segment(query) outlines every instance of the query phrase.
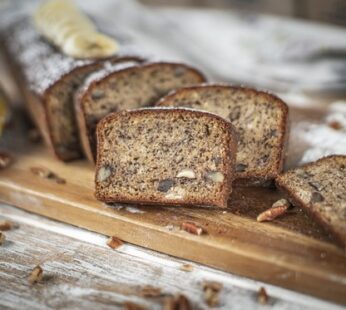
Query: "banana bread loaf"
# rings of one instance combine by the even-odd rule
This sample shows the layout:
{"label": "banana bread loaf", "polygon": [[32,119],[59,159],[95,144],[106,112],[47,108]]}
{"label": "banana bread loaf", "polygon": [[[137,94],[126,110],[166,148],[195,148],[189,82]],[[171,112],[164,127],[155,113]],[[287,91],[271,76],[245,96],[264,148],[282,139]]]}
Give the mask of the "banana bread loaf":
{"label": "banana bread loaf", "polygon": [[141,61],[141,57],[127,56],[126,47],[115,56],[108,59],[76,59],[63,54],[56,48],[39,35],[29,18],[25,17],[9,25],[2,35],[7,58],[12,68],[13,74],[25,99],[28,109],[46,142],[52,149],[56,156],[60,159],[66,161],[81,157],[82,153],[74,114],[73,101],[73,95],[86,76],[95,70],[101,68],[105,61],[114,62],[132,60]]}
{"label": "banana bread loaf", "polygon": [[267,185],[271,184],[277,175],[282,171],[285,152],[285,146],[288,134],[287,129],[288,125],[288,109],[285,103],[274,95],[248,88],[223,85],[202,85],[200,86],[186,87],[174,91],[161,99],[157,104],[159,106],[189,107],[214,113],[230,121],[236,128],[238,135],[238,149],[236,165],[236,177],[235,184],[244,186],[255,185]]}
{"label": "banana bread loaf", "polygon": [[146,107],[154,104],[159,98],[175,88],[197,84],[205,81],[204,77],[200,72],[193,68],[183,64],[163,62],[154,62],[133,66],[129,66],[113,72],[99,79],[88,79],[85,85],[81,87],[75,99],[75,104],[77,112],[79,129],[84,152],[90,161],[94,163],[96,147],[95,132],[98,121],[111,112]]}
{"label": "banana bread loaf", "polygon": [[124,111],[110,114],[100,121],[97,127],[97,158],[95,182],[96,182],[96,198],[105,202],[116,202],[142,204],[188,205],[198,205],[222,207],[227,207],[227,201],[232,190],[231,186],[234,175],[234,166],[236,150],[236,135],[232,125],[220,117],[209,113],[184,109],[147,108],[138,110]]}
{"label": "banana bread loaf", "polygon": [[304,209],[326,229],[330,233],[335,237],[336,241],[346,249],[346,156],[337,155],[333,155],[321,159],[317,161],[289,171],[279,176],[276,180],[276,184],[288,197],[294,205],[299,206]]}

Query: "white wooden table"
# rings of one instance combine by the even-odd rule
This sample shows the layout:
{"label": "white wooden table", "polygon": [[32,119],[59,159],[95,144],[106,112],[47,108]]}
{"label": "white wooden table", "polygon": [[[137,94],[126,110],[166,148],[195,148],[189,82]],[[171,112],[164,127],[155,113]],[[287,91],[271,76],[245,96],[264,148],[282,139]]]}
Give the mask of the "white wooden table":
{"label": "white wooden table", "polygon": [[[123,302],[131,301],[150,309],[162,309],[163,298],[146,298],[140,296],[140,289],[147,285],[161,288],[163,293],[168,294],[183,293],[188,297],[195,309],[209,309],[204,301],[202,287],[203,281],[216,281],[223,284],[218,309],[343,309],[342,307],[322,300],[216,270],[192,263],[193,269],[190,273],[179,269],[185,261],[128,244],[113,250],[106,245],[107,237],[28,213],[14,207],[0,205],[0,218],[14,221],[20,227],[6,232],[7,241],[0,249],[0,309],[111,309],[122,308]],[[42,283],[30,285],[28,279],[30,272],[37,264],[43,268],[45,276]],[[263,306],[257,302],[257,292],[262,285],[270,296],[268,304]]]}

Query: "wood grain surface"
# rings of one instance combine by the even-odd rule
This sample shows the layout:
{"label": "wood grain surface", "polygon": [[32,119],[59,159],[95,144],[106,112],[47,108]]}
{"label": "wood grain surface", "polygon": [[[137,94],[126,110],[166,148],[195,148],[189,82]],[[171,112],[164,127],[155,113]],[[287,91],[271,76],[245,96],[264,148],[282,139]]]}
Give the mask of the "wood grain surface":
{"label": "wood grain surface", "polygon": [[[224,210],[202,208],[131,206],[118,205],[112,206],[97,201],[94,197],[93,168],[83,161],[66,164],[57,161],[40,145],[26,145],[24,150],[11,151],[16,160],[11,167],[2,171],[0,177],[0,196],[3,201],[29,211],[107,235],[115,235],[122,240],[154,250],[197,262],[226,271],[341,303],[346,303],[346,254],[336,246],[299,210],[294,210],[287,216],[272,223],[257,223],[254,218],[260,211],[270,207],[272,203],[281,197],[279,193],[272,189],[236,189],[228,209]],[[32,167],[46,167],[66,180],[66,184],[58,184],[53,180],[43,178],[30,172]],[[185,221],[195,221],[205,228],[207,234],[196,236],[181,230],[181,224]]]}
{"label": "wood grain surface", "polygon": [[[127,243],[114,251],[106,245],[106,236],[52,220],[12,207],[0,204],[0,220],[6,219],[17,224],[18,228],[6,232],[6,241],[0,249],[0,309],[123,309],[123,304],[130,301],[148,309],[163,309],[164,296],[182,293],[189,299],[193,309],[210,309],[204,300],[203,283],[211,281],[222,284],[222,288],[219,294],[219,305],[215,308],[222,310],[267,309],[276,310],[280,309],[295,310],[343,310],[342,306],[284,289],[189,262]],[[34,285],[29,284],[28,277],[32,270],[38,263],[43,269],[43,281]],[[163,297],[142,297],[141,290],[149,285],[161,289]],[[269,295],[268,305],[261,306],[256,298],[260,287],[264,287]],[[187,262],[193,269],[189,272],[180,270]]]}

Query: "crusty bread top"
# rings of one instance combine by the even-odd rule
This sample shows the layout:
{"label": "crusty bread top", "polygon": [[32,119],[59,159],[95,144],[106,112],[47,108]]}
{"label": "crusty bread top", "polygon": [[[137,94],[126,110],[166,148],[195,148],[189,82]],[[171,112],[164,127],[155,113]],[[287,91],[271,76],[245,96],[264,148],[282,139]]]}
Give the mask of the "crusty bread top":
{"label": "crusty bread top", "polygon": [[[21,68],[23,72],[29,88],[37,94],[41,95],[57,82],[61,80],[64,76],[72,71],[90,64],[107,60],[108,59],[77,59],[64,54],[46,40],[38,33],[29,17],[17,17],[16,20],[6,27],[2,34],[5,46],[8,52],[15,61]],[[119,54],[109,59],[134,55],[137,56],[134,52],[132,48],[131,49],[121,41]]]}
{"label": "crusty bread top", "polygon": [[237,170],[237,178],[241,184],[249,182],[252,185],[274,179],[282,170],[284,159],[286,142],[288,135],[288,107],[283,101],[274,95],[266,92],[244,87],[240,87],[222,84],[204,84],[195,86],[181,88],[173,91],[158,102],[156,106],[181,106],[190,107],[215,113],[228,120],[235,126],[239,136],[236,172]]}
{"label": "crusty bread top", "polygon": [[205,81],[205,77],[196,69],[182,63],[162,62],[151,62],[137,65],[130,64],[130,65],[110,73],[100,79],[93,80],[88,85],[87,89],[82,89],[78,94],[76,102],[76,107],[78,111],[79,123],[82,135],[83,149],[89,160],[93,163],[96,149],[95,136],[96,126],[97,122],[109,113],[129,109],[134,109],[152,105],[162,96],[166,94],[173,89],[178,87],[196,84]]}
{"label": "crusty bread top", "polygon": [[179,205],[212,205],[222,207],[226,207],[232,184],[236,149],[236,139],[234,129],[230,123],[215,115],[208,113],[186,109],[174,109],[149,108],[137,110],[118,112],[105,117],[98,125],[97,130],[98,149],[97,156],[96,183],[96,195],[101,201],[137,203]]}
{"label": "crusty bread top", "polygon": [[293,203],[309,211],[314,217],[320,223],[330,232],[335,236],[339,243],[346,247],[346,156],[340,155],[332,155],[289,171],[282,174],[276,179],[276,185],[286,193]]}

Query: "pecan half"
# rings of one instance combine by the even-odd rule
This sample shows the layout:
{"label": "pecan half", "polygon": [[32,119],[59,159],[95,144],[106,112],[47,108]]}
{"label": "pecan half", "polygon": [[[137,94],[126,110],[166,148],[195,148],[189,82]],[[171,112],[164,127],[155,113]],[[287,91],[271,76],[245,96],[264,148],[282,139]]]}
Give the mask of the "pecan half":
{"label": "pecan half", "polygon": [[335,120],[330,122],[329,121],[328,126],[331,128],[335,130],[341,130],[343,127],[343,125],[339,122]]}
{"label": "pecan half", "polygon": [[260,288],[257,294],[257,299],[260,304],[264,305],[268,303],[269,299],[269,297],[264,287],[260,287]]}
{"label": "pecan half", "polygon": [[201,235],[206,232],[205,231],[199,224],[192,222],[186,221],[188,222],[183,222],[181,226],[181,229],[191,234],[197,235]]}
{"label": "pecan half", "polygon": [[286,199],[282,199],[280,200],[279,200],[272,205],[272,207],[261,213],[257,216],[257,221],[260,222],[267,221],[271,221],[280,216],[281,216],[286,213],[286,212],[290,206],[290,204]]}
{"label": "pecan half", "polygon": [[115,249],[116,249],[123,245],[123,241],[116,237],[117,236],[113,236],[111,237],[107,240],[107,244],[110,248]]}
{"label": "pecan half", "polygon": [[204,299],[208,306],[213,307],[219,305],[219,295],[222,288],[223,287],[221,283],[216,282],[212,281],[207,281],[203,283]]}

